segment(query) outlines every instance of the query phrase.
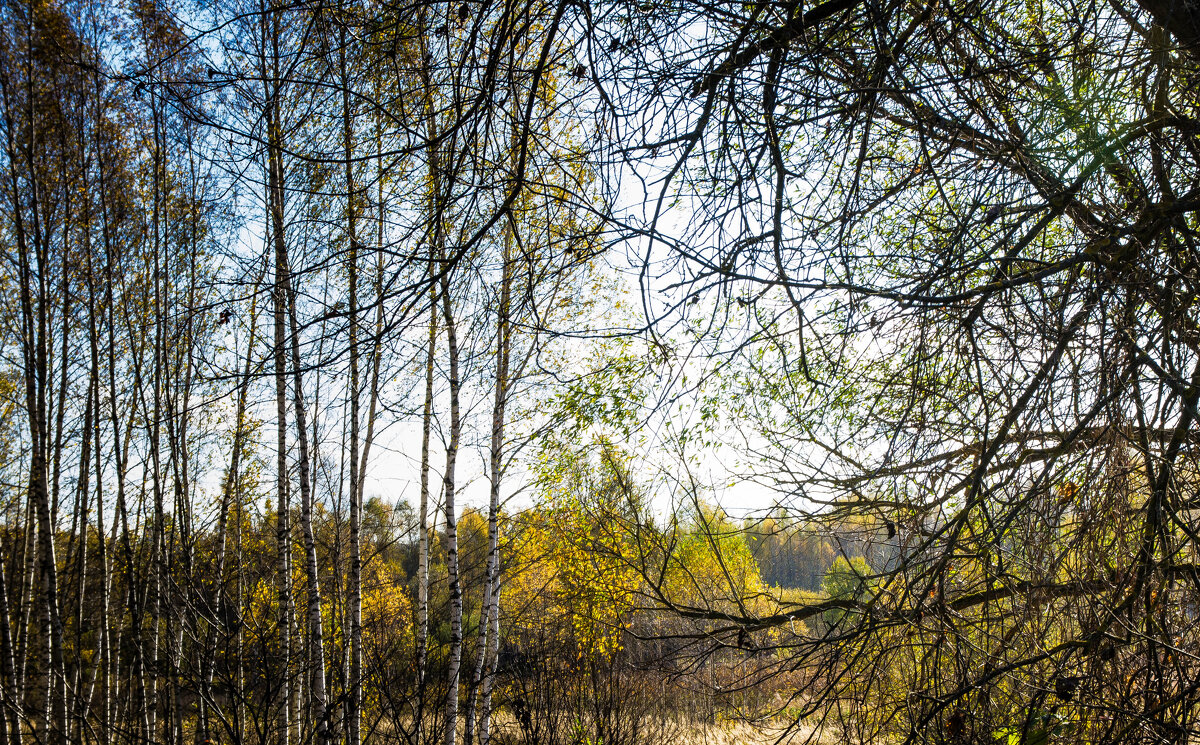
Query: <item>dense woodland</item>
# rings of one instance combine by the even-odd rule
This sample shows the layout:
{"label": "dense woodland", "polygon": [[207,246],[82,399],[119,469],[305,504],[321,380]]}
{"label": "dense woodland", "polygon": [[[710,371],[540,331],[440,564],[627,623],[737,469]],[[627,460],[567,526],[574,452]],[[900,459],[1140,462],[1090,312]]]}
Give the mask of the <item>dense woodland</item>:
{"label": "dense woodland", "polygon": [[208,743],[635,745],[664,742],[981,743],[1192,743],[1200,733],[1200,282],[1200,5],[1192,0],[178,0],[0,0],[0,745]]}

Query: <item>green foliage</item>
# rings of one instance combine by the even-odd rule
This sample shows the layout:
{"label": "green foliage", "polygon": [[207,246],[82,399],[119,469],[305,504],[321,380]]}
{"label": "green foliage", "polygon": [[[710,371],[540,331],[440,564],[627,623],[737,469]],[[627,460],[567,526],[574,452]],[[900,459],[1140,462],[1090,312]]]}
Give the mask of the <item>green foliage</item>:
{"label": "green foliage", "polygon": [[647,361],[636,354],[629,342],[624,342],[617,345],[598,349],[587,363],[588,370],[555,395],[551,410],[559,432],[564,435],[579,435],[590,432],[599,436],[609,431],[626,437],[636,429],[643,403],[647,395]]}
{"label": "green foliage", "polygon": [[873,572],[865,557],[855,556],[848,560],[844,557],[839,556],[827,571],[822,583],[822,588],[828,598],[860,600],[867,592],[869,588],[868,581]]}
{"label": "green foliage", "polygon": [[763,595],[766,589],[761,579],[758,564],[747,542],[745,533],[720,509],[701,503],[695,506],[695,514],[683,525],[675,539],[663,585],[664,591],[673,602],[702,607],[744,611],[746,602]]}
{"label": "green foliage", "polygon": [[1046,745],[1053,739],[1069,734],[1073,729],[1071,724],[1055,713],[1037,708],[1027,713],[1027,721],[1019,726],[998,728],[994,733],[993,740],[997,745]]}
{"label": "green foliage", "polygon": [[[853,557],[848,560],[840,555],[829,568],[822,582],[822,590],[828,599],[862,601],[872,593],[872,570],[866,559],[860,556]],[[825,619],[831,626],[858,615],[852,612],[839,609],[834,609],[825,612]]]}

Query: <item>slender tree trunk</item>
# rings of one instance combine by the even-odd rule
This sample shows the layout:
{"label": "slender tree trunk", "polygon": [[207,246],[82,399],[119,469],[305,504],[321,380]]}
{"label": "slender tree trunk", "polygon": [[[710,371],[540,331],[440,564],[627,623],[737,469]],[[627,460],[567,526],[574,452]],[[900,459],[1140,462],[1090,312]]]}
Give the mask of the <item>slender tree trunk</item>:
{"label": "slender tree trunk", "polygon": [[[274,320],[274,354],[277,420],[277,487],[276,492],[277,506],[276,529],[280,606],[279,630],[280,642],[280,659],[278,665],[280,696],[279,726],[281,742],[287,744],[290,731],[290,689],[289,684],[290,664],[290,620],[288,609],[291,603],[291,572],[287,448],[286,318],[287,310],[286,273],[279,220],[273,219],[272,229],[275,248],[275,285],[273,290]],[[271,209],[273,216],[278,212],[273,193]]]}
{"label": "slender tree trunk", "polygon": [[4,745],[22,745],[22,719],[19,707],[19,698],[17,686],[17,677],[10,620],[10,607],[6,565],[0,561],[0,662],[3,666],[3,673],[7,683],[0,693],[0,702],[4,709],[0,713],[0,726],[5,731]]}
{"label": "slender tree trunk", "polygon": [[[92,195],[89,158],[82,171],[84,198],[83,239],[83,275],[87,292],[88,346],[90,366],[85,403],[85,433],[82,438],[79,472],[79,490],[85,527],[90,496],[87,484],[93,463],[92,454],[94,444],[96,469],[97,547],[101,572],[100,579],[101,602],[100,631],[89,683],[81,700],[77,695],[76,731],[83,734],[88,714],[91,710],[97,683],[107,694],[107,682],[103,675],[108,659],[107,639],[108,631],[108,569],[103,520],[103,474],[99,451],[101,447],[100,431],[101,413],[99,396],[100,382],[99,334],[97,326],[97,300],[91,236],[93,228]],[[87,533],[85,528],[80,559],[76,654],[82,653],[87,626],[95,622],[84,616],[84,590],[86,586],[86,557]],[[79,149],[84,152],[89,144],[86,134],[81,127],[78,133]],[[80,663],[76,680],[82,681],[84,667]],[[100,738],[107,739],[107,730]],[[101,701],[107,708],[107,699]]]}
{"label": "slender tree trunk", "polygon": [[[116,474],[118,505],[123,505],[125,498],[125,462],[120,435],[120,427],[116,401],[114,332],[116,321],[116,312],[112,284],[114,276],[108,193],[104,152],[100,144],[100,126],[93,128],[94,145],[96,154],[100,225],[105,257],[103,313],[107,313],[110,414],[113,434],[112,448]],[[102,644],[105,656],[104,689],[103,738],[109,738],[112,732],[119,689],[119,644],[113,638],[109,609],[112,581],[108,567],[108,553],[103,524],[103,494],[101,489],[103,469],[100,427],[96,427],[97,510],[101,558],[104,575],[102,586],[102,603],[104,619]],[[93,288],[91,254],[89,250],[88,259],[89,293],[93,313],[90,314],[93,362],[98,367],[99,357],[99,330],[95,325],[100,306]],[[92,77],[96,121],[100,121],[103,99],[101,77],[97,68]],[[100,416],[100,388],[97,380],[95,399],[97,421]],[[120,520],[113,519],[113,533],[114,539]]]}
{"label": "slender tree trunk", "polygon": [[91,671],[85,669],[82,652],[93,620],[85,611],[86,606],[88,559],[88,548],[91,460],[91,449],[95,422],[92,404],[93,391],[98,383],[98,360],[90,367],[84,401],[84,421],[81,435],[75,511],[78,521],[75,535],[78,542],[75,552],[74,561],[76,574],[75,621],[75,648],[78,661],[72,687],[75,692],[70,714],[73,731],[77,733],[84,732],[86,714],[90,693],[80,693],[91,690],[91,686],[84,686],[85,675],[95,670],[103,658],[99,653],[93,661]]}
{"label": "slender tree trunk", "polygon": [[[474,723],[476,696],[482,697],[481,714],[479,721],[479,744],[487,745],[490,735],[491,696],[496,660],[498,656],[500,580],[499,527],[500,494],[504,466],[505,416],[509,385],[509,364],[511,349],[510,307],[511,303],[511,231],[507,227],[504,232],[501,282],[496,334],[497,356],[495,385],[490,438],[489,477],[488,548],[481,612],[478,655],[467,716],[468,734]],[[469,733],[466,745],[472,745]]]}
{"label": "slender tree trunk", "polygon": [[287,273],[288,312],[289,318],[294,404],[299,451],[298,460],[298,473],[302,510],[301,516],[305,554],[307,593],[307,623],[311,656],[309,661],[311,713],[314,723],[318,745],[323,745],[330,740],[329,718],[327,708],[324,641],[318,559],[312,519],[313,500],[310,470],[309,436],[304,398],[296,301],[289,267],[284,256],[284,268]]}
{"label": "slender tree trunk", "polygon": [[[94,431],[95,444],[94,453],[97,478],[96,501],[97,525],[97,540],[101,578],[100,584],[101,600],[101,621],[98,664],[100,668],[101,704],[101,743],[109,743],[113,725],[111,716],[113,649],[111,634],[110,603],[111,582],[107,535],[105,525],[104,511],[103,470],[101,456],[101,434],[98,424]],[[101,415],[100,396],[100,384],[98,378],[93,393],[95,415],[98,423]],[[92,355],[98,365],[99,356],[97,334],[93,334]]]}
{"label": "slender tree trunk", "polygon": [[460,438],[460,402],[459,355],[456,327],[451,305],[449,281],[444,272],[441,283],[441,301],[446,328],[449,360],[450,434],[446,452],[446,464],[443,478],[444,490],[443,498],[450,611],[450,644],[447,663],[447,689],[445,707],[445,745],[455,745],[463,635],[462,630],[463,596],[459,570],[455,499],[456,493],[455,468]]}
{"label": "slender tree trunk", "polygon": [[277,420],[277,516],[276,533],[279,561],[278,569],[280,602],[279,634],[280,638],[279,682],[280,690],[280,709],[279,716],[280,742],[287,744],[290,733],[290,637],[291,571],[287,449],[287,334],[287,283],[286,254],[282,226],[282,206],[279,202],[280,197],[278,155],[276,150],[270,155],[271,189],[270,206],[272,218],[271,230],[275,252],[275,280],[273,292],[274,318],[274,353]]}
{"label": "slender tree trunk", "polygon": [[352,745],[361,745],[362,667],[362,629],[361,624],[362,580],[361,517],[363,488],[359,467],[360,397],[360,380],[358,336],[358,242],[356,231],[356,198],[354,185],[352,127],[346,54],[346,32],[343,24],[339,29],[339,63],[342,87],[342,117],[346,199],[346,229],[348,245],[349,363],[350,370],[349,391],[350,422],[349,429],[350,557],[349,601],[351,645],[348,694],[349,717],[348,742]]}
{"label": "slender tree trunk", "polygon": [[[427,207],[429,249],[427,272],[430,300],[430,315],[427,344],[425,391],[422,423],[421,484],[418,536],[418,592],[417,647],[418,670],[417,713],[417,744],[423,743],[426,696],[429,679],[429,659],[428,652],[430,569],[429,565],[431,536],[436,538],[436,528],[430,525],[430,474],[431,468],[430,447],[432,430],[434,387],[434,360],[437,346],[439,315],[439,262],[442,256],[442,230],[439,207],[441,188],[436,115],[434,106],[432,76],[428,62],[431,58],[427,43],[427,34],[421,33],[418,38],[422,63],[419,69],[424,90],[425,118],[427,133],[429,184]],[[427,20],[428,9],[422,5],[418,15],[418,27],[425,30],[430,26]],[[448,736],[453,737],[453,724]]]}
{"label": "slender tree trunk", "polygon": [[[211,738],[210,708],[213,704],[212,685],[216,664],[216,636],[222,633],[227,634],[228,602],[226,586],[229,517],[235,501],[240,499],[241,460],[246,438],[246,411],[256,342],[258,289],[263,279],[261,273],[255,281],[249,312],[248,335],[241,379],[238,386],[234,416],[234,432],[229,465],[222,489],[218,516],[216,570],[214,606],[214,623],[206,644],[207,656],[202,677],[201,705],[197,725],[197,741],[201,743],[209,742]],[[239,518],[234,526],[240,535],[241,523]],[[263,273],[267,267],[264,261]]]}
{"label": "slender tree trunk", "polygon": [[285,206],[281,113],[281,76],[279,65],[280,9],[272,2],[268,11],[263,13],[262,24],[264,43],[269,45],[269,62],[264,61],[264,82],[267,88],[265,118],[268,134],[268,203],[275,260],[273,300],[274,308],[274,355],[277,417],[278,421],[277,446],[277,539],[279,558],[280,609],[279,628],[280,645],[279,674],[279,742],[288,745],[291,733],[291,707],[292,691],[290,678],[291,656],[291,551],[286,444],[286,418],[287,394],[286,373],[288,308],[290,279],[288,269],[284,214]]}
{"label": "slender tree trunk", "polygon": [[[419,744],[423,730],[424,695],[428,677],[429,544],[430,539],[429,524],[430,486],[430,444],[432,424],[434,385],[434,359],[436,348],[438,317],[436,290],[430,286],[430,311],[425,372],[425,387],[422,420],[422,433],[418,535],[417,602],[417,618],[416,641],[418,680],[416,736]],[[432,278],[433,270],[431,261],[429,274]]]}
{"label": "slender tree trunk", "polygon": [[19,620],[16,654],[20,662],[17,672],[18,679],[16,684],[17,708],[21,712],[22,725],[28,718],[25,708],[29,685],[29,665],[32,656],[29,637],[32,626],[30,622],[33,604],[37,570],[37,546],[32,503],[26,500],[23,531],[22,572],[20,594],[17,600]]}

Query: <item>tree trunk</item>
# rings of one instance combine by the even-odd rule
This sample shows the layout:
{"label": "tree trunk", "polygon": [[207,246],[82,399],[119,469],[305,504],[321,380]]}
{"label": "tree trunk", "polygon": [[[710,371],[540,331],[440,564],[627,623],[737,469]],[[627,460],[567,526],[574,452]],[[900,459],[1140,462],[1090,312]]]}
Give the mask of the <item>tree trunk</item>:
{"label": "tree trunk", "polygon": [[424,697],[428,676],[429,546],[430,462],[430,442],[432,426],[434,384],[434,359],[437,336],[438,317],[436,292],[431,285],[430,294],[430,311],[425,372],[425,387],[422,420],[422,433],[418,535],[417,602],[417,619],[416,640],[418,681],[417,704],[416,742],[420,743],[423,730]]}
{"label": "tree trunk", "polygon": [[360,446],[360,379],[358,337],[358,243],[356,231],[356,209],[353,165],[352,124],[350,106],[348,73],[346,63],[346,32],[343,24],[339,30],[339,60],[342,88],[342,124],[346,202],[346,224],[349,282],[348,294],[349,316],[349,400],[350,414],[349,437],[350,545],[350,621],[351,647],[349,677],[349,745],[361,745],[362,667],[362,629],[361,625],[362,581],[361,519],[363,488],[359,466]]}
{"label": "tree trunk", "polygon": [[508,394],[511,336],[509,315],[511,298],[511,271],[510,264],[511,238],[510,227],[504,230],[501,285],[496,325],[496,370],[489,454],[489,488],[488,545],[480,620],[478,651],[466,712],[465,744],[472,745],[477,701],[482,696],[481,716],[478,727],[480,745],[486,745],[490,735],[491,693],[491,679],[494,668],[493,660],[498,650],[499,602],[499,514],[505,432],[505,412]]}
{"label": "tree trunk", "polygon": [[[277,534],[280,605],[279,716],[280,742],[287,745],[290,735],[291,691],[290,687],[291,563],[287,454],[287,404],[286,361],[289,282],[284,226],[284,205],[279,121],[275,88],[269,106],[268,126],[270,131],[268,162],[270,226],[275,258],[273,298],[274,322],[274,357],[277,418]],[[278,34],[278,17],[276,12],[271,15],[274,32],[271,40],[277,44]]]}
{"label": "tree trunk", "polygon": [[443,500],[450,607],[450,645],[447,664],[447,688],[445,706],[445,745],[455,745],[457,737],[456,727],[458,707],[460,670],[462,650],[462,627],[463,595],[459,573],[455,502],[456,489],[455,468],[460,437],[459,370],[459,354],[455,323],[451,305],[449,280],[444,272],[441,282],[441,296],[443,315],[446,326],[449,359],[450,435],[446,451],[446,464],[443,478],[444,490]]}

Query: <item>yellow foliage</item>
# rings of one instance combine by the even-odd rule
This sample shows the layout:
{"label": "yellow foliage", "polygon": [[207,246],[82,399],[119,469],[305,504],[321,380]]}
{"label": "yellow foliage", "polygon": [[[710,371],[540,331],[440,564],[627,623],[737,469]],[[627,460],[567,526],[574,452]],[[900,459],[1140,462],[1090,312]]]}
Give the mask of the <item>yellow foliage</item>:
{"label": "yellow foliage", "polygon": [[376,659],[390,659],[399,652],[406,652],[412,647],[414,639],[411,604],[403,578],[389,567],[376,563],[369,567],[364,582],[362,597],[362,618],[364,655]]}
{"label": "yellow foliage", "polygon": [[518,638],[524,634],[550,635],[559,643],[572,647],[579,658],[609,658],[621,649],[621,633],[633,608],[633,599],[638,587],[638,576],[625,557],[624,548],[615,532],[605,530],[580,509],[561,506],[529,512],[525,515],[512,549],[513,570],[503,589],[502,601],[513,616],[509,630]]}
{"label": "yellow foliage", "polygon": [[675,603],[699,607],[718,607],[728,610],[743,608],[749,600],[764,597],[767,589],[761,578],[757,562],[745,540],[744,533],[722,514],[706,510],[677,540],[663,582],[664,593]]}

